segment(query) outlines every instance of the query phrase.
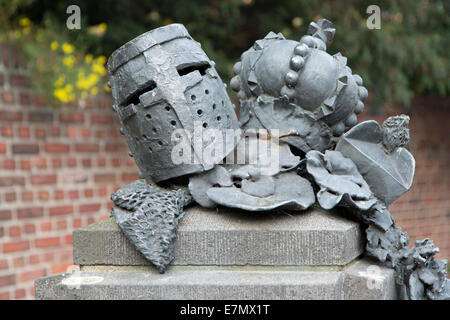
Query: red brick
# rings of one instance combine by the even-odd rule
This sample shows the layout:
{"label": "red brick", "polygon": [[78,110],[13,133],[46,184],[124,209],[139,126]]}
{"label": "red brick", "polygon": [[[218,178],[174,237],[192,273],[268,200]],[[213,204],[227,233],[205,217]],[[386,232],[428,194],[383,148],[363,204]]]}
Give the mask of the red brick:
{"label": "red brick", "polygon": [[73,206],[71,205],[61,205],[63,206],[58,206],[49,208],[49,215],[52,216],[58,216],[62,215],[71,214],[73,213]]}
{"label": "red brick", "polygon": [[31,96],[29,94],[21,92],[19,96],[19,100],[21,105],[30,105],[31,103]]}
{"label": "red brick", "polygon": [[56,200],[60,200],[64,199],[64,191],[62,190],[55,190],[54,193],[54,199]]}
{"label": "red brick", "polygon": [[60,122],[67,123],[83,123],[84,121],[84,113],[80,112],[73,112],[69,113],[66,113],[60,114],[59,118]]}
{"label": "red brick", "polygon": [[68,245],[73,245],[73,241],[72,234],[68,234],[70,235],[66,235],[64,239],[64,243]]}
{"label": "red brick", "polygon": [[46,175],[32,175],[31,178],[31,183],[34,185],[54,184],[56,184],[57,180],[56,174],[48,174]]}
{"label": "red brick", "polygon": [[56,229],[58,230],[62,230],[67,228],[67,222],[64,220],[60,220],[56,222]]}
{"label": "red brick", "polygon": [[19,137],[24,138],[29,138],[30,136],[30,129],[26,127],[19,127],[18,132]]}
{"label": "red brick", "polygon": [[24,87],[28,87],[30,84],[29,78],[27,76],[19,75],[10,75],[9,80],[11,85],[13,86]]}
{"label": "red brick", "polygon": [[7,260],[6,259],[2,259],[1,261],[0,259],[0,270],[8,269],[8,267],[9,265]]}
{"label": "red brick", "polygon": [[16,284],[16,275],[14,274],[8,274],[10,275],[6,275],[0,276],[0,287],[6,286],[10,286]]}
{"label": "red brick", "polygon": [[4,137],[13,137],[14,133],[13,132],[13,128],[10,126],[2,126],[1,129],[1,135]]}
{"label": "red brick", "polygon": [[103,139],[107,138],[108,135],[106,130],[96,130],[95,135],[95,137],[99,139]]}
{"label": "red brick", "polygon": [[16,122],[19,121],[19,122],[23,120],[23,114],[22,112],[12,111],[0,111],[0,121]]}
{"label": "red brick", "polygon": [[55,254],[52,252],[48,252],[43,254],[43,261],[46,262],[50,262],[54,260],[55,258]]}
{"label": "red brick", "polygon": [[104,173],[100,174],[94,174],[94,182],[97,183],[115,183],[116,180],[115,175],[114,173]]}
{"label": "red brick", "polygon": [[36,227],[35,225],[30,223],[31,224],[25,224],[24,229],[25,233],[29,234],[31,233],[35,233],[36,231]]}
{"label": "red brick", "polygon": [[12,226],[8,228],[8,233],[10,237],[20,237],[21,235],[21,228],[17,226]]}
{"label": "red brick", "polygon": [[98,158],[97,161],[97,166],[101,167],[105,167],[106,163],[106,159],[104,158]]}
{"label": "red brick", "polygon": [[0,229],[0,238],[1,238],[5,235],[5,231],[3,226],[1,226]]}
{"label": "red brick", "polygon": [[79,198],[79,191],[77,190],[71,190],[67,192],[68,198],[72,200],[80,199]]}
{"label": "red brick", "polygon": [[77,160],[74,158],[70,158],[68,159],[67,160],[67,166],[73,168],[71,167],[76,167],[77,164]]}
{"label": "red brick", "polygon": [[114,121],[114,119],[112,115],[99,114],[95,114],[91,116],[91,122],[95,124],[99,123],[100,124],[112,124]]}
{"label": "red brick", "polygon": [[44,128],[36,128],[35,131],[35,137],[38,139],[45,139],[47,135],[46,133],[46,129]]}
{"label": "red brick", "polygon": [[66,128],[66,136],[70,138],[75,139],[77,135],[77,132],[76,127],[74,127],[70,126]]}
{"label": "red brick", "polygon": [[46,158],[42,157],[34,157],[32,161],[33,166],[40,169],[44,169],[47,168],[47,162]]}
{"label": "red brick", "polygon": [[11,210],[3,209],[5,210],[0,209],[0,221],[5,220],[10,220],[12,216],[12,212]]}
{"label": "red brick", "polygon": [[72,227],[75,228],[80,228],[82,225],[82,220],[79,218],[75,218],[74,220],[73,218]]}
{"label": "red brick", "polygon": [[40,223],[40,230],[44,232],[48,232],[52,230],[52,222],[50,221],[44,221]]}
{"label": "red brick", "polygon": [[108,152],[116,152],[124,148],[124,145],[115,143],[107,143],[105,146],[105,151]]}
{"label": "red brick", "polygon": [[12,150],[13,154],[38,154],[39,152],[39,145],[35,143],[36,144],[13,144],[12,146]]}
{"label": "red brick", "polygon": [[0,166],[4,169],[10,170],[14,170],[16,166],[15,163],[16,162],[12,159],[4,159],[1,163],[2,165]]}
{"label": "red brick", "polygon": [[59,137],[60,135],[60,131],[61,131],[59,127],[54,127],[56,126],[50,128],[50,135],[54,137]]}
{"label": "red brick", "polygon": [[4,243],[2,247],[3,248],[3,252],[6,253],[21,251],[27,250],[30,248],[30,244],[28,240],[24,240],[26,241],[20,241],[14,242]]}
{"label": "red brick", "polygon": [[99,152],[99,145],[94,143],[78,143],[76,144],[75,145],[75,151],[78,152]]}
{"label": "red brick", "polygon": [[81,128],[80,131],[80,133],[83,138],[87,138],[90,137],[91,133],[91,130],[88,128]]}
{"label": "red brick", "polygon": [[22,272],[19,276],[20,282],[24,282],[33,281],[41,277],[43,277],[47,275],[45,267],[40,269],[38,269],[30,271]]}
{"label": "red brick", "polygon": [[56,274],[68,271],[69,267],[73,265],[71,262],[63,262],[65,263],[61,263],[53,264],[51,267],[51,272],[52,274]]}
{"label": "red brick", "polygon": [[50,160],[52,161],[52,167],[55,168],[61,168],[62,166],[62,160],[58,158],[59,159],[54,159]]}
{"label": "red brick", "polygon": [[5,195],[5,201],[8,202],[12,202],[16,201],[16,193],[14,192],[6,192]]}
{"label": "red brick", "polygon": [[0,153],[6,153],[6,149],[7,147],[6,143],[0,143]]}
{"label": "red brick", "polygon": [[50,237],[46,238],[34,239],[34,244],[36,248],[43,248],[59,246],[61,244],[61,240],[60,237]]}
{"label": "red brick", "polygon": [[52,122],[53,120],[53,113],[51,112],[30,112],[28,115],[28,121],[31,122],[46,122],[44,123]]}
{"label": "red brick", "polygon": [[82,159],[82,166],[85,168],[90,168],[92,164],[91,161],[91,159]]}
{"label": "red brick", "polygon": [[0,177],[0,187],[19,186],[24,186],[25,184],[25,179],[24,177],[16,176],[2,176],[4,177]]}
{"label": "red brick", "polygon": [[123,173],[122,176],[122,181],[127,182],[131,182],[136,180],[140,178],[139,177],[138,173]]}
{"label": "red brick", "polygon": [[50,192],[44,190],[40,190],[38,193],[38,196],[39,200],[44,201],[48,201],[50,198]]}
{"label": "red brick", "polygon": [[88,198],[89,198],[93,197],[94,193],[93,189],[91,188],[87,189],[85,189],[84,192],[84,196]]}
{"label": "red brick", "polygon": [[119,167],[121,164],[121,162],[119,158],[114,158],[113,157],[112,162],[113,167]]}
{"label": "red brick", "polygon": [[20,289],[16,289],[14,295],[15,299],[22,299],[26,297],[26,290],[22,288]]}
{"label": "red brick", "polygon": [[65,153],[69,152],[70,148],[70,145],[66,144],[58,143],[46,143],[44,147],[44,149],[46,152],[53,153]]}
{"label": "red brick", "polygon": [[19,219],[24,219],[31,218],[42,217],[44,212],[44,211],[43,207],[29,207],[27,208],[21,208],[17,209],[17,215]]}
{"label": "red brick", "polygon": [[0,300],[9,300],[10,298],[10,293],[7,291],[3,292],[0,292]]}
{"label": "red brick", "polygon": [[14,268],[19,268],[24,267],[25,263],[25,260],[23,256],[22,257],[18,257],[13,259],[13,264]]}
{"label": "red brick", "polygon": [[29,260],[29,264],[31,264],[31,265],[40,263],[40,256],[36,254],[32,255],[30,255]]}
{"label": "red brick", "polygon": [[87,213],[98,212],[101,206],[101,204],[99,203],[93,203],[89,204],[81,204],[79,207],[79,212],[82,213]]}
{"label": "red brick", "polygon": [[5,91],[1,93],[1,98],[3,102],[9,104],[13,104],[15,100],[14,94],[12,92],[8,91]]}
{"label": "red brick", "polygon": [[38,106],[43,106],[47,105],[48,102],[47,101],[44,97],[39,95],[35,95],[34,98],[34,104]]}
{"label": "red brick", "polygon": [[29,160],[22,160],[20,161],[21,167],[24,170],[31,170],[31,161]]}
{"label": "red brick", "polygon": [[33,192],[31,191],[23,191],[21,197],[22,201],[28,202],[33,200]]}
{"label": "red brick", "polygon": [[97,192],[98,196],[103,197],[107,196],[108,192],[106,187],[101,187],[97,189]]}

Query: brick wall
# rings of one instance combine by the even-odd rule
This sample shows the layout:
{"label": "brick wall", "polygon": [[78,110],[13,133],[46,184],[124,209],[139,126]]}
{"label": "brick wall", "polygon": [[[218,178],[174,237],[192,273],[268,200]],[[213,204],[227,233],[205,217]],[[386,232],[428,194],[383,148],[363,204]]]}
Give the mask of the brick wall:
{"label": "brick wall", "polygon": [[[85,226],[108,216],[111,204],[108,196],[119,187],[137,179],[137,170],[132,159],[128,157],[128,149],[123,138],[119,133],[119,126],[108,98],[99,98],[86,101],[83,107],[74,104],[60,109],[53,108],[31,91],[24,67],[19,59],[20,53],[11,48],[2,45],[0,69],[0,299],[29,299],[33,297],[33,281],[39,277],[65,271],[72,263],[72,230]],[[409,146],[417,161],[416,174],[413,188],[390,207],[398,225],[409,233],[412,240],[431,237],[440,248],[439,258],[449,258],[450,205],[449,188],[450,184],[449,133],[449,100],[421,100],[415,102],[415,107],[405,112],[412,116],[410,125],[412,140]],[[402,110],[388,110],[378,115],[361,115],[360,121],[371,118],[381,122],[388,116],[402,112]]]}
{"label": "brick wall", "polygon": [[48,105],[44,100],[31,91],[24,67],[13,48],[2,46],[1,51],[0,80],[0,299],[33,298],[33,282],[36,278],[65,271],[72,262],[72,230],[85,226],[108,216],[111,205],[109,195],[118,187],[137,179],[137,170],[132,159],[128,155],[128,149],[123,138],[119,133],[119,126],[109,97],[87,100],[83,108],[75,104],[58,109]]}

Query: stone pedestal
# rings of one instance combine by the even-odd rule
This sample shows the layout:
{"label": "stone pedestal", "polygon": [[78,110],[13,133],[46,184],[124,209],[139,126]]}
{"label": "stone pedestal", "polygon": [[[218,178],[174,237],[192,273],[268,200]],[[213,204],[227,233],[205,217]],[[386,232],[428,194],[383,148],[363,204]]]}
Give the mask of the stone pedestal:
{"label": "stone pedestal", "polygon": [[175,258],[164,274],[160,274],[132,245],[124,236],[112,218],[76,230],[73,235],[74,249],[74,263],[80,265],[80,271],[64,273],[38,279],[35,284],[37,299],[396,299],[393,270],[380,266],[375,262],[360,257],[364,250],[364,233],[357,223],[343,218],[331,212],[314,209],[293,214],[269,212],[252,213],[223,208],[210,210],[195,206],[186,210],[186,215],[180,223],[175,246]]}

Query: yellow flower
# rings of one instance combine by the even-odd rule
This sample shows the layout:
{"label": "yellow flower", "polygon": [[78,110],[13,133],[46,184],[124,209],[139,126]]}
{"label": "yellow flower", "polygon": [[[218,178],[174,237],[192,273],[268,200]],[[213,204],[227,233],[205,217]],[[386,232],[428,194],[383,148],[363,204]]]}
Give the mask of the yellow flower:
{"label": "yellow flower", "polygon": [[88,97],[88,93],[85,91],[84,90],[81,94],[81,98],[84,99],[86,99]]}
{"label": "yellow flower", "polygon": [[92,71],[102,76],[104,76],[106,74],[106,70],[103,64],[94,63],[92,66]]}
{"label": "yellow flower", "polygon": [[19,25],[22,27],[29,27],[31,24],[31,22],[29,18],[25,17],[23,19],[22,17],[19,21]]}
{"label": "yellow flower", "polygon": [[106,57],[104,56],[100,56],[96,59],[97,61],[97,62],[101,64],[105,64],[106,62]]}
{"label": "yellow flower", "polygon": [[105,83],[103,87],[104,91],[109,92],[111,91],[110,87],[106,84]]}
{"label": "yellow flower", "polygon": [[18,39],[19,38],[21,34],[20,31],[16,30],[17,31],[14,31],[13,35],[14,39]]}
{"label": "yellow flower", "polygon": [[72,67],[74,65],[75,61],[75,60],[74,56],[68,56],[64,58],[63,59],[63,64],[69,67]]}
{"label": "yellow flower", "polygon": [[30,32],[30,27],[26,27],[22,29],[24,30],[23,31],[25,35],[29,34]]}
{"label": "yellow flower", "polygon": [[98,82],[99,78],[97,74],[90,74],[88,78],[88,83],[89,81],[90,86],[92,86],[96,84]]}
{"label": "yellow flower", "polygon": [[99,28],[103,33],[106,32],[107,28],[107,24],[105,23],[100,23],[98,26]]}
{"label": "yellow flower", "polygon": [[64,53],[69,54],[73,52],[75,48],[74,47],[74,46],[70,44],[65,42],[62,46],[62,49]]}
{"label": "yellow flower", "polygon": [[91,90],[91,94],[93,95],[97,95],[98,93],[98,88],[97,87],[93,87]]}
{"label": "yellow flower", "polygon": [[87,62],[88,64],[92,62],[93,58],[93,55],[91,54],[87,54],[85,57],[86,64]]}
{"label": "yellow flower", "polygon": [[57,87],[58,88],[63,86],[65,80],[65,76],[64,75],[60,75],[54,83],[55,87]]}
{"label": "yellow flower", "polygon": [[86,78],[83,70],[80,70],[78,73],[78,79],[76,85],[79,89],[88,89],[92,85],[89,80],[90,79]]}
{"label": "yellow flower", "polygon": [[54,51],[56,51],[57,50],[59,45],[58,46],[58,42],[54,41],[52,41],[50,45],[51,49]]}
{"label": "yellow flower", "polygon": [[71,93],[71,90],[67,90],[68,85],[64,88],[55,89],[53,93],[54,97],[55,97],[62,102],[65,103],[72,101],[75,97],[73,93]]}
{"label": "yellow flower", "polygon": [[107,29],[107,24],[105,23],[100,23],[100,24],[88,27],[88,33],[99,37],[103,36]]}

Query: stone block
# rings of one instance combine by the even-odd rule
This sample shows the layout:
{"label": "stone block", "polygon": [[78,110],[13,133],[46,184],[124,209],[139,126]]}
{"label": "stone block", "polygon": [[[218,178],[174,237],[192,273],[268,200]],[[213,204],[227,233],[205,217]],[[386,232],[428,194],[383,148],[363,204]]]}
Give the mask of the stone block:
{"label": "stone block", "polygon": [[[220,266],[237,265],[298,266],[327,265],[344,265],[356,258],[364,251],[364,232],[357,223],[344,218],[332,212],[314,208],[307,211],[293,213],[267,212],[248,212],[225,208],[214,210],[194,206],[186,209],[186,214],[180,223],[175,244],[175,260],[170,264],[174,266],[203,265],[215,265]],[[73,237],[75,264],[84,265],[151,265],[148,261],[140,254],[124,236],[113,219],[108,219],[74,231]]]}
{"label": "stone block", "polygon": [[68,299],[83,300],[97,299],[106,300],[129,299],[180,299],[199,300],[215,299],[220,300],[277,299],[313,299],[317,300],[346,299],[396,299],[393,287],[393,270],[378,266],[377,285],[371,287],[373,276],[367,269],[372,263],[365,261],[358,261],[346,267],[298,267],[244,266],[229,267],[217,266],[175,266],[163,274],[159,274],[154,267],[142,266],[87,266],[75,273],[64,273],[38,279],[35,284],[36,299]]}

